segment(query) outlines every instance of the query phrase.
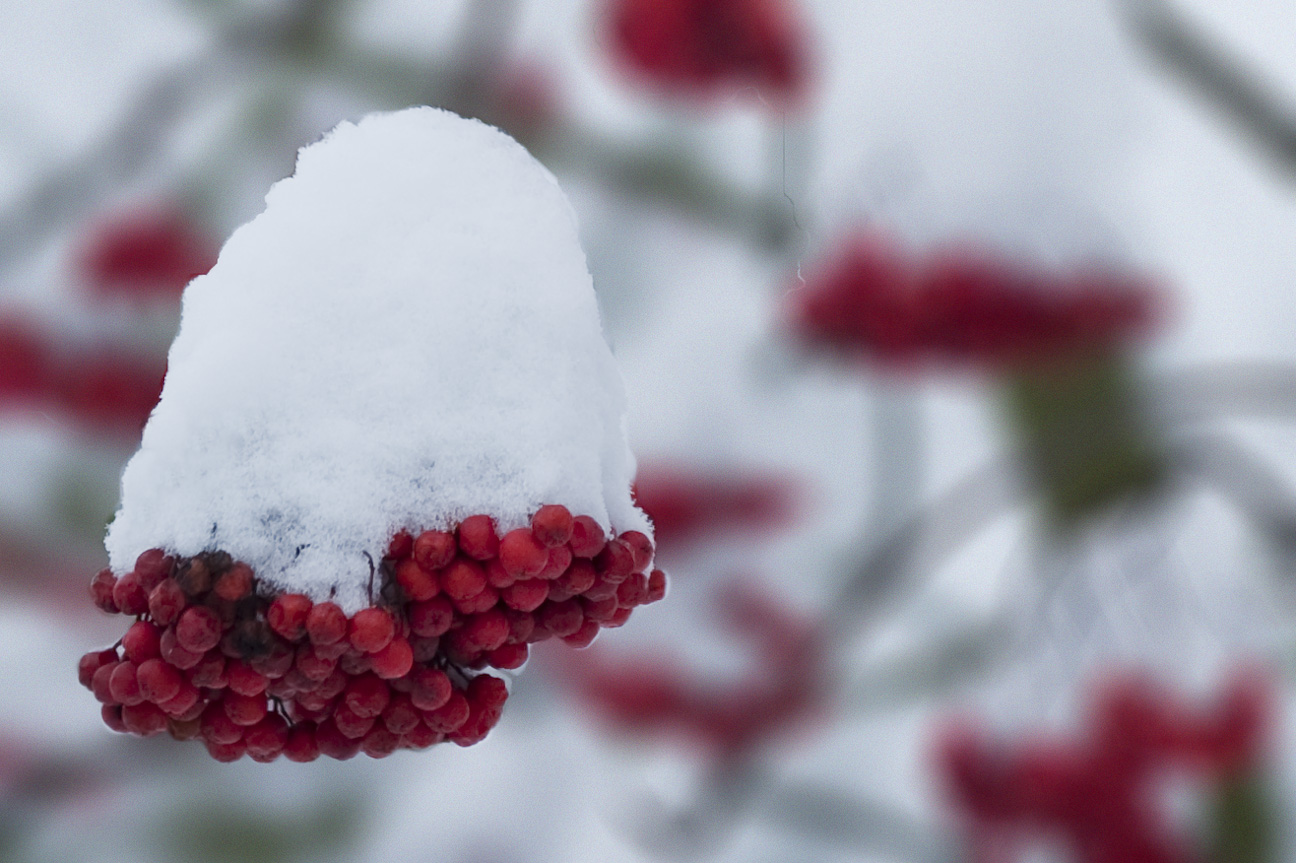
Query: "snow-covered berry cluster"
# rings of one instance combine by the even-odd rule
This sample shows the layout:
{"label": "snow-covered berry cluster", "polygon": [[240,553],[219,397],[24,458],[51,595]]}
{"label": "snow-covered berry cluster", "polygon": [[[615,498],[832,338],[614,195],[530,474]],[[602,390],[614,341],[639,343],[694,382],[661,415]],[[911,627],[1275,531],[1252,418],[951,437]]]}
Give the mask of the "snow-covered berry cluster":
{"label": "snow-covered berry cluster", "polygon": [[103,610],[137,617],[117,648],[85,654],[80,663],[80,679],[103,704],[103,719],[111,729],[146,736],[167,732],[179,740],[200,739],[216,760],[313,760],[320,755],[346,760],[360,752],[379,759],[400,748],[422,749],[445,740],[464,746],[480,741],[497,722],[508,694],[503,681],[483,668],[516,669],[527,660],[529,644],[555,637],[580,648],[591,643],[600,628],[624,625],[633,608],[665,596],[665,573],[651,568],[654,546],[645,534],[630,530],[610,539],[594,519],[551,504],[536,511],[530,526],[498,535],[492,518],[481,514],[464,519],[454,531],[398,532],[375,571],[374,603],[348,616],[339,605],[294,593],[277,593],[259,580],[251,567],[218,550],[180,559],[153,548],[140,555],[133,570],[118,577],[106,569],[92,580],[93,601]]}

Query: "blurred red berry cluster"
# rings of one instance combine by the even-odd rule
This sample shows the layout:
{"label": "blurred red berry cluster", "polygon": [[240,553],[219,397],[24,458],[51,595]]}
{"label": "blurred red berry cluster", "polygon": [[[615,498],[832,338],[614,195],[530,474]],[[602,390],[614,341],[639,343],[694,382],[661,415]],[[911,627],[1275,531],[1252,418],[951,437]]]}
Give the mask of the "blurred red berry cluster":
{"label": "blurred red berry cluster", "polygon": [[658,543],[685,542],[721,533],[743,531],[764,531],[788,526],[795,516],[797,485],[793,478],[768,472],[748,473],[700,472],[681,465],[662,463],[648,463],[637,470],[634,487],[635,502],[653,521],[655,537]]}
{"label": "blurred red berry cluster", "polygon": [[794,330],[807,344],[849,357],[902,367],[927,362],[998,369],[1025,364],[1047,364],[1120,347],[1148,330],[1155,321],[1158,298],[1150,282],[1139,277],[1093,268],[1051,272],[983,249],[953,248],[922,257],[911,255],[890,238],[874,232],[859,232],[846,238],[802,288],[792,291],[790,313]]}
{"label": "blurred red berry cluster", "polygon": [[1257,770],[1272,716],[1271,691],[1263,677],[1248,670],[1231,678],[1214,705],[1200,709],[1138,675],[1113,678],[1099,689],[1083,733],[1074,738],[1034,736],[1010,744],[993,742],[985,731],[965,721],[945,730],[938,744],[938,766],[946,791],[969,827],[976,861],[1002,863],[1020,859],[1031,841],[1061,843],[1078,863],[1190,863],[1200,858],[1172,827],[1161,796],[1167,777],[1186,774],[1204,785],[1217,785]]}
{"label": "blurred red berry cluster", "polygon": [[579,698],[598,716],[619,730],[653,736],[672,737],[723,759],[737,756],[805,725],[821,711],[825,682],[818,628],[771,596],[746,583],[736,583],[721,593],[721,624],[751,645],[756,660],[751,671],[742,679],[724,684],[690,676],[681,665],[660,658],[624,661],[598,656],[573,657],[572,685]]}
{"label": "blurred red berry cluster", "polygon": [[588,646],[601,627],[622,626],[635,606],[660,599],[665,593],[665,574],[650,569],[654,548],[647,536],[634,530],[609,539],[595,520],[554,505],[539,508],[530,526],[497,536],[493,520],[482,514],[465,519],[454,532],[398,533],[382,562],[378,601],[348,617],[336,603],[270,590],[247,565],[220,551],[177,559],[156,548],[140,554],[133,570],[118,578],[108,569],[95,576],[90,589],[99,609],[137,617],[117,648],[85,654],[80,663],[80,680],[103,703],[103,721],[115,730],[148,736],[166,731],[178,740],[201,739],[216,760],[315,760],[320,754],[346,760],[359,752],[382,758],[399,748],[421,749],[446,740],[465,746],[480,741],[499,719],[507,694],[503,681],[479,672],[488,666],[512,670],[526,662],[529,644],[557,636],[572,646]]}
{"label": "blurred red berry cluster", "polygon": [[782,0],[612,0],[608,9],[607,30],[615,60],[648,86],[669,94],[697,100],[731,95],[740,88],[755,87],[761,97],[783,105],[802,96],[809,83],[809,54],[804,34],[792,8]]}
{"label": "blurred red berry cluster", "polygon": [[142,353],[130,347],[108,343],[76,343],[14,313],[0,315],[0,410],[42,412],[62,418],[89,432],[136,438],[159,398],[165,371],[165,357]]}
{"label": "blurred red berry cluster", "polygon": [[97,295],[122,297],[138,300],[157,298],[175,301],[192,279],[209,271],[216,261],[218,246],[191,221],[179,207],[159,204],[129,212],[115,214],[93,226],[79,257],[78,268],[87,284]]}

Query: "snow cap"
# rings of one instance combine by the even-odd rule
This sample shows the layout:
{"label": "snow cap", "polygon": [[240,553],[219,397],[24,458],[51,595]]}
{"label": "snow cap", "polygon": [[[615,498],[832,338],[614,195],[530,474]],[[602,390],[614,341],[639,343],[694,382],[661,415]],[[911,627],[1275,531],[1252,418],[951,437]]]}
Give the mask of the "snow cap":
{"label": "snow cap", "polygon": [[219,548],[248,563],[272,586],[321,600],[331,597],[350,613],[367,604],[371,562],[380,561],[395,531],[446,528],[475,513],[491,514],[502,532],[524,525],[541,504],[560,503],[616,532],[651,529],[629,494],[635,466],[625,438],[625,389],[604,338],[574,214],[553,176],[510,137],[483,123],[426,106],[347,122],[299,153],[295,174],[269,190],[264,212],[232,234],[213,269],[189,284],[161,398],[123,475],[121,505],[105,541],[114,571],[128,571],[139,553],[154,546],[185,556]]}

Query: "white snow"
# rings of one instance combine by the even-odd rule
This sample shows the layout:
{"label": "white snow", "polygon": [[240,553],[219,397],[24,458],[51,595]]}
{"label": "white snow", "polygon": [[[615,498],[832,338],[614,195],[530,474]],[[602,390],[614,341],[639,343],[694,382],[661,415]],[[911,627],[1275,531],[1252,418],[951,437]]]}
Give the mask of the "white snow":
{"label": "white snow", "polygon": [[301,150],[295,175],[270,189],[263,213],[231,235],[212,271],[189,285],[162,397],[122,478],[122,504],[105,542],[115,571],[128,571],[139,552],[158,545],[183,556],[218,547],[245,561],[278,588],[329,597],[351,612],[367,603],[368,555],[377,561],[395,530],[445,527],[475,512],[494,515],[502,531],[523,525],[541,504],[560,503],[617,531],[650,529],[629,495],[635,463],[626,443],[624,386],[604,338],[573,211],[552,175],[513,140],[492,127],[433,108],[417,108],[341,124],[322,141]]}

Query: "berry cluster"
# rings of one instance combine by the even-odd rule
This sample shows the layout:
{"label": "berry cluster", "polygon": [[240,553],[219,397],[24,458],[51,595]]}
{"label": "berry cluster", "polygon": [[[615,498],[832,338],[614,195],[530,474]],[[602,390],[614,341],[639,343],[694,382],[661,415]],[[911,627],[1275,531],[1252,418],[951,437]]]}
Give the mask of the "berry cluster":
{"label": "berry cluster", "polygon": [[871,233],[851,237],[804,287],[793,292],[792,323],[806,341],[849,356],[902,365],[924,360],[996,367],[1045,362],[1115,346],[1147,329],[1153,321],[1156,301],[1150,285],[1129,277],[1097,270],[1051,273],[1035,270],[1018,261],[966,249],[947,251],[926,259],[914,259],[886,238]]}
{"label": "berry cluster", "polygon": [[158,401],[165,373],[165,357],[151,357],[119,346],[98,344],[69,345],[60,341],[56,334],[16,315],[0,315],[0,405],[56,413],[93,432],[137,436]]}
{"label": "berry cluster", "polygon": [[824,658],[819,628],[778,600],[746,583],[731,584],[720,595],[721,623],[750,642],[758,661],[748,676],[722,684],[690,677],[679,664],[672,665],[661,657],[620,663],[593,656],[572,657],[574,689],[590,709],[610,724],[631,733],[673,737],[721,759],[733,759],[808,723],[820,713],[826,688]]}
{"label": "berry cluster", "polygon": [[162,297],[176,300],[190,280],[209,271],[217,259],[217,246],[192,223],[179,208],[171,205],[161,205],[115,216],[96,225],[81,254],[78,265],[89,286],[100,295],[115,295],[137,298]]}
{"label": "berry cluster", "polygon": [[788,4],[782,0],[612,0],[609,11],[610,42],[617,60],[652,86],[667,92],[694,98],[724,97],[741,88],[756,87],[761,95],[772,101],[785,101],[799,97],[808,84],[807,51],[804,38]]}
{"label": "berry cluster", "polygon": [[311,761],[321,754],[343,760],[360,752],[382,758],[398,748],[422,749],[445,740],[464,746],[480,741],[498,720],[507,695],[503,680],[481,672],[484,668],[516,669],[527,660],[529,645],[555,636],[574,647],[588,646],[600,628],[624,625],[633,608],[665,596],[665,573],[650,567],[655,548],[645,534],[631,530],[609,540],[593,518],[572,515],[564,506],[541,506],[530,525],[498,536],[492,518],[479,514],[463,520],[454,532],[397,533],[379,567],[381,578],[376,602],[348,617],[338,605],[297,594],[272,593],[248,566],[217,550],[178,560],[155,548],[140,554],[133,570],[119,577],[106,569],[92,579],[91,592],[99,608],[137,617],[117,648],[85,654],[80,663],[80,679],[103,704],[103,720],[112,729],[147,736],[167,731],[178,740],[201,738],[214,758]]}
{"label": "berry cluster", "polygon": [[770,531],[785,527],[794,519],[799,488],[790,477],[772,472],[748,473],[699,473],[681,465],[663,464],[641,464],[637,471],[633,491],[637,505],[651,518],[657,543],[684,542],[713,533]]}
{"label": "berry cluster", "polygon": [[1183,863],[1193,860],[1158,807],[1156,793],[1167,773],[1184,771],[1221,783],[1255,770],[1262,752],[1270,706],[1267,689],[1256,675],[1242,673],[1230,682],[1217,704],[1205,711],[1186,704],[1137,676],[1111,681],[1098,695],[1086,735],[1077,740],[1029,738],[1013,746],[996,748],[982,730],[962,722],[941,736],[937,763],[949,795],[968,822],[977,860],[1017,860],[1028,840],[1046,838],[1065,843],[1080,863],[1126,861],[1144,863]]}

